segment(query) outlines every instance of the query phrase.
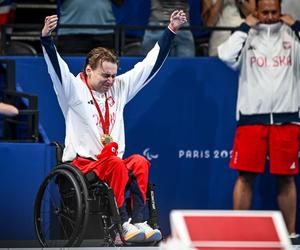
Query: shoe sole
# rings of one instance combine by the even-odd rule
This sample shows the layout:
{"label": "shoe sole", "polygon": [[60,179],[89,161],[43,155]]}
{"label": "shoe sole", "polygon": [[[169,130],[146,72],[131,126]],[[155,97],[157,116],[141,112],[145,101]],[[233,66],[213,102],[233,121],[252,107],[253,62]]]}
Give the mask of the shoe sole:
{"label": "shoe sole", "polygon": [[145,236],[145,234],[143,233],[137,233],[137,234],[132,236],[126,237],[124,237],[124,240],[127,242],[135,243],[140,242],[144,242]]}
{"label": "shoe sole", "polygon": [[154,232],[155,233],[146,235],[144,242],[149,242],[160,241],[162,239],[162,235],[160,233]]}

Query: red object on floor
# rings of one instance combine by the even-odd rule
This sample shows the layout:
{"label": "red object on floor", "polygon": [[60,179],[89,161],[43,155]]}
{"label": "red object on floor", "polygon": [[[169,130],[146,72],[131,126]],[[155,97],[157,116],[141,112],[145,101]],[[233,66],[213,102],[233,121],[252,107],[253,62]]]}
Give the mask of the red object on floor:
{"label": "red object on floor", "polygon": [[223,210],[175,210],[171,212],[171,222],[172,236],[179,239],[188,245],[196,249],[203,250],[260,250],[290,249],[291,245],[286,227],[281,214],[279,211],[245,211]]}

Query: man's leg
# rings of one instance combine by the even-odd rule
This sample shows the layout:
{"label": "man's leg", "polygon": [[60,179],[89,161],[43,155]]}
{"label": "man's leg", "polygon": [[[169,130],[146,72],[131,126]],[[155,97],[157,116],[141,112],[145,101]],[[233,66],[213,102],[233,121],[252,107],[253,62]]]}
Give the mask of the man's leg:
{"label": "man's leg", "polygon": [[277,199],[279,208],[281,211],[287,227],[289,234],[295,233],[295,229],[297,198],[296,186],[295,183],[294,176],[284,175],[279,175],[278,178],[278,190]]}
{"label": "man's leg", "polygon": [[148,242],[158,241],[162,239],[161,233],[158,229],[154,229],[150,227],[147,223],[147,221],[143,222],[144,220],[144,214],[146,202],[146,195],[148,184],[148,178],[149,174],[150,162],[143,157],[139,155],[133,155],[124,160],[127,168],[131,173],[130,179],[131,183],[132,210],[132,223],[140,230],[145,233],[145,241]]}
{"label": "man's leg", "polygon": [[109,186],[113,189],[117,204],[118,208],[119,208],[124,204],[125,188],[127,184],[129,179],[128,175],[128,171],[123,161],[119,158],[115,156],[112,156],[105,159],[93,162],[94,166],[93,170],[99,178],[101,180],[107,182]]}
{"label": "man's leg", "polygon": [[139,155],[135,154],[125,159],[124,161],[127,168],[130,172],[131,178],[130,176],[131,190],[131,198],[133,199],[132,204],[132,223],[138,223],[143,221],[145,204],[146,202],[146,195],[148,184],[148,180],[150,164],[145,158]]}
{"label": "man's leg", "polygon": [[288,230],[289,234],[295,233],[295,228],[297,199],[297,195],[296,186],[294,178],[298,173],[299,169],[298,163],[299,141],[300,129],[299,125],[293,124],[283,124],[279,126],[275,125],[271,127],[270,142],[269,146],[270,148],[270,173],[277,175],[278,187],[277,198],[278,206],[281,211]]}
{"label": "man's leg", "polygon": [[253,183],[257,174],[248,172],[240,171],[237,180],[235,184],[233,195],[233,209],[238,210],[247,210],[251,208],[252,198],[252,191]]}
{"label": "man's leg", "polygon": [[125,188],[127,184],[129,179],[128,174],[128,170],[123,160],[115,156],[110,156],[97,161],[93,161],[82,158],[77,158],[71,163],[77,167],[85,173],[92,171],[98,176],[100,180],[105,181],[113,190],[116,201],[120,214],[122,225],[122,237],[125,241],[132,242],[143,242],[145,238],[145,234],[143,231],[131,224],[128,215],[125,204]]}
{"label": "man's leg", "polygon": [[128,174],[128,170],[126,167],[125,162],[121,159],[115,156],[110,157],[106,158],[98,163],[97,167],[93,170],[99,177],[101,179],[107,182],[113,190],[119,210],[122,224],[122,231],[121,233],[124,240],[130,242],[142,242],[145,237],[145,233],[141,230],[134,226],[128,216],[125,201],[125,188],[129,180]]}
{"label": "man's leg", "polygon": [[268,126],[260,125],[244,125],[242,126],[238,126],[236,132],[234,140],[232,156],[230,162],[230,166],[231,168],[239,171],[239,175],[236,181],[233,194],[233,208],[237,210],[246,210],[251,208],[252,198],[252,192],[254,180],[258,173],[263,173],[264,171],[268,145],[267,143],[268,133]]}

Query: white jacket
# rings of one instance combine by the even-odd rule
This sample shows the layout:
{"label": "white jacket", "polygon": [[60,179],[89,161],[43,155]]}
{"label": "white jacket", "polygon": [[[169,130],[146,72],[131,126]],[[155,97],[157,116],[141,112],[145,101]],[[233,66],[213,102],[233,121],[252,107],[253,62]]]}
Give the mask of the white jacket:
{"label": "white jacket", "polygon": [[218,47],[219,58],[232,68],[240,70],[236,116],[238,124],[268,124],[292,122],[299,122],[300,90],[300,45],[299,40],[300,22],[296,21],[294,25],[290,27],[280,22],[271,25],[265,24],[259,24],[253,28],[244,23],[230,36],[230,38]]}
{"label": "white jacket", "polygon": [[[71,161],[78,155],[82,157],[96,159],[96,157],[103,149],[100,139],[103,134],[99,115],[89,90],[84,82],[81,80],[80,75],[74,76],[70,71],[67,65],[57,52],[51,37],[42,37],[43,52],[58,100],[61,109],[65,118],[66,128],[65,149],[63,155],[63,161]],[[169,52],[171,43],[175,35],[167,28],[162,37],[154,47],[147,55],[144,60],[136,64],[133,69],[121,75],[117,76],[113,85],[107,93],[107,97],[109,102],[110,126],[110,134],[115,142],[119,145],[118,155],[121,159],[125,150],[125,144],[124,121],[123,114],[125,105],[153,78],[160,68],[165,60]],[[93,94],[103,114],[105,113],[105,95],[93,90]]]}

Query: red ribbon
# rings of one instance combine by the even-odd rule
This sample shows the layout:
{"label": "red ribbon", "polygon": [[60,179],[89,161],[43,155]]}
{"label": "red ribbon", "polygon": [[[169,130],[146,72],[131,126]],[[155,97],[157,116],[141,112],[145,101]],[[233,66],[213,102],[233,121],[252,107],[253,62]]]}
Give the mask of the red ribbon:
{"label": "red ribbon", "polygon": [[[90,87],[87,82],[85,77],[83,73],[81,71],[80,76],[81,80],[85,83],[88,88],[90,92],[95,105],[99,115],[101,124],[102,125],[103,133],[109,135],[109,128],[110,124],[109,117],[109,109],[108,100],[106,97],[105,105],[105,120],[102,114],[101,110],[94,96]],[[106,96],[106,94],[104,95]]]}

